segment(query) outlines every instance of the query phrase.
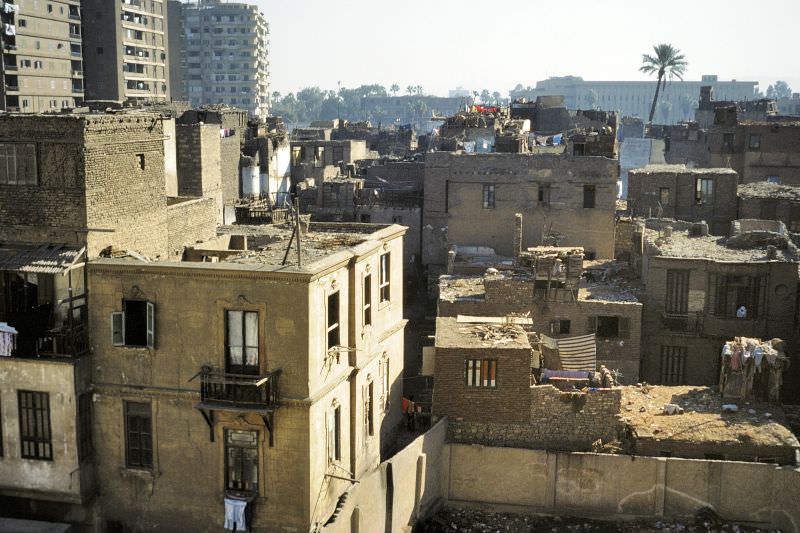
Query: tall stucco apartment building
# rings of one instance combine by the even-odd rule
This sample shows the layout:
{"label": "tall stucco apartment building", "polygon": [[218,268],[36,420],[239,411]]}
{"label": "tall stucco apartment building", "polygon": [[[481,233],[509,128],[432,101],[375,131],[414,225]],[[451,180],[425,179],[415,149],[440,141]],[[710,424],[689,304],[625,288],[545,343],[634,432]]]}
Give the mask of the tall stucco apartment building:
{"label": "tall stucco apartment building", "polygon": [[[192,106],[207,104],[226,104],[248,110],[252,116],[266,117],[270,107],[268,46],[269,42],[269,26],[264,14],[260,12],[257,5],[245,3],[223,2],[219,0],[202,0],[198,3],[180,4],[182,35],[173,35],[170,46],[174,50],[179,49],[182,74],[184,80],[185,94]],[[171,10],[176,11],[175,2],[171,2]]]}
{"label": "tall stucco apartment building", "polygon": [[107,0],[84,0],[82,4],[84,21],[91,30],[84,37],[84,57],[86,64],[86,99],[121,101],[130,100],[153,101],[166,101],[170,99],[168,80],[169,65],[167,53],[167,2],[156,0],[123,0],[111,2]]}
{"label": "tall stucco apartment building", "polygon": [[0,7],[0,72],[2,79],[0,86],[0,109],[10,111],[37,112],[72,107],[83,99],[82,37],[80,10],[80,2],[76,0],[37,1],[33,0],[7,0]]}

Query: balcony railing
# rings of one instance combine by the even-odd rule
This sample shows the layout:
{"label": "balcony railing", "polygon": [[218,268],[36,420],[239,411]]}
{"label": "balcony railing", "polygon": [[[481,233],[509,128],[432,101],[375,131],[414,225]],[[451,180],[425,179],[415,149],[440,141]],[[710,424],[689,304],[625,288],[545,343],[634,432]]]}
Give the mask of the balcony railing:
{"label": "balcony railing", "polygon": [[271,409],[277,406],[279,398],[278,393],[278,379],[281,371],[277,370],[270,372],[263,376],[259,376],[229,373],[205,367],[200,371],[201,387],[201,403],[206,404],[214,404],[237,408],[264,409]]}
{"label": "balcony railing", "polygon": [[693,312],[685,314],[663,313],[662,318],[664,327],[670,331],[676,333],[683,333],[692,335],[697,334],[702,330],[702,317],[699,313]]}
{"label": "balcony railing", "polygon": [[78,357],[87,353],[88,349],[86,330],[83,325],[77,325],[70,329],[65,327],[47,331],[39,334],[37,341],[37,352],[39,356],[64,357]]}

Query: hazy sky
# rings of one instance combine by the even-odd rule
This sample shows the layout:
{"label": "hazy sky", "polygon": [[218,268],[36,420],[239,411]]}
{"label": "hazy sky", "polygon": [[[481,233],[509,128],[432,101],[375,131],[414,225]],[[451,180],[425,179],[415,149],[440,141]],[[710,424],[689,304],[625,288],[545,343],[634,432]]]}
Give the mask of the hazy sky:
{"label": "hazy sky", "polygon": [[407,85],[421,85],[426,93],[446,95],[447,90],[460,86],[471,89],[506,92],[517,84],[530,85],[549,76],[574,75],[593,80],[648,79],[638,71],[642,52],[649,52],[653,44],[667,41],[682,50],[690,63],[686,79],[698,80],[702,74],[718,74],[719,78],[758,81],[762,91],[777,79],[787,80],[796,92],[800,92],[800,0],[666,0],[580,0],[544,2],[537,0],[424,0],[256,0],[271,23],[271,88],[283,93],[314,85],[335,90],[338,79],[345,88],[368,83],[399,84],[404,92]]}

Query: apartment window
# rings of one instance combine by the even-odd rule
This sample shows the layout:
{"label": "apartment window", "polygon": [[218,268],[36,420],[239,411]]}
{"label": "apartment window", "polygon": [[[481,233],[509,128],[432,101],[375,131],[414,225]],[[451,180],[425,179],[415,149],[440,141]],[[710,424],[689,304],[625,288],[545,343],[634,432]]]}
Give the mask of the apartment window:
{"label": "apartment window", "polygon": [[596,191],[594,185],[583,185],[583,208],[595,208],[595,201]]}
{"label": "apartment window", "polygon": [[49,393],[23,390],[18,390],[18,397],[21,453],[22,458],[32,459],[49,460],[53,459],[50,418]]}
{"label": "apartment window", "polygon": [[28,185],[33,186],[37,185],[37,173],[36,146],[32,143],[0,143],[0,185]]}
{"label": "apartment window", "polygon": [[140,169],[141,170],[145,170],[145,155],[143,154],[136,154],[136,157],[138,165]]}
{"label": "apartment window", "polygon": [[111,314],[112,344],[116,346],[143,347],[154,348],[155,342],[155,303],[143,300],[123,300],[123,311]]}
{"label": "apartment window", "polygon": [[337,406],[327,413],[326,427],[327,431],[327,449],[329,462],[339,461],[342,459],[341,440],[341,407]]}
{"label": "apartment window", "polygon": [[93,452],[92,429],[92,396],[89,392],[81,394],[78,398],[78,417],[77,422],[78,444],[78,454],[79,460],[83,460],[91,456]]}
{"label": "apartment window", "polygon": [[380,303],[389,302],[391,294],[390,287],[390,253],[388,252],[380,255]]}
{"label": "apartment window", "polygon": [[769,183],[771,183],[780,184],[781,182],[780,176],[771,175],[773,176],[768,176],[766,181]]}
{"label": "apartment window", "polygon": [[550,321],[550,335],[565,335],[570,333],[571,320],[563,319],[558,319]]}
{"label": "apartment window", "polygon": [[723,133],[723,151],[728,152],[734,152],[735,134],[731,133]]}
{"label": "apartment window", "polygon": [[759,318],[763,313],[767,281],[766,277],[756,277],[744,275],[729,275],[710,273],[709,278],[708,304],[709,314],[723,318],[737,318],[737,311],[743,306],[746,311],[746,318],[751,319]]}
{"label": "apartment window", "polygon": [[298,146],[292,146],[292,166],[298,166],[302,162],[303,156],[303,152],[302,147]]}
{"label": "apartment window", "polygon": [[540,206],[545,207],[549,207],[550,203],[551,188],[549,184],[539,184],[538,189],[538,201]]}
{"label": "apartment window", "polygon": [[124,401],[125,423],[126,467],[131,468],[149,469],[153,467],[152,438],[152,420],[150,403]]}
{"label": "apartment window", "polygon": [[759,151],[760,149],[760,135],[756,135],[752,134],[749,136],[749,140],[748,145],[750,151]]}
{"label": "apartment window", "polygon": [[660,384],[665,385],[679,385],[684,384],[685,367],[687,352],[687,347],[671,346],[661,346],[660,377]]}
{"label": "apartment window", "polygon": [[225,433],[225,464],[226,476],[225,480],[226,490],[254,494],[258,494],[259,481],[258,436],[258,431],[233,430],[227,429]]}
{"label": "apartment window", "polygon": [[659,188],[659,202],[662,207],[670,205],[670,188]]}
{"label": "apartment window", "polygon": [[374,388],[373,383],[371,380],[364,389],[364,417],[365,415],[364,423],[366,432],[368,436],[374,436]]}
{"label": "apartment window", "polygon": [[495,185],[483,185],[482,206],[485,209],[495,209]]}
{"label": "apartment window", "polygon": [[339,290],[333,293],[328,295],[327,302],[327,346],[328,350],[341,345],[340,335],[339,312]]}
{"label": "apartment window", "polygon": [[465,362],[465,383],[467,387],[482,388],[496,388],[497,360],[493,359],[467,359]]}
{"label": "apartment window", "polygon": [[595,333],[598,338],[627,338],[629,335],[629,319],[625,317],[613,316],[594,316],[588,318],[588,333]]}
{"label": "apartment window", "polygon": [[371,289],[371,274],[364,275],[363,288],[363,326],[371,325],[372,321],[371,320],[372,315],[371,312],[372,308]]}
{"label": "apartment window", "polygon": [[695,201],[696,205],[704,205],[712,203],[713,193],[713,178],[696,178],[696,188]]}
{"label": "apartment window", "polygon": [[689,277],[690,270],[681,270],[669,269],[667,274],[665,310],[668,314],[686,315],[688,311]]}
{"label": "apartment window", "polygon": [[382,396],[381,398],[382,408],[385,412],[388,407],[390,391],[389,359],[385,354],[383,359],[380,363],[379,372],[382,382]]}
{"label": "apartment window", "polygon": [[[344,153],[344,147],[340,146],[335,146],[332,148],[333,152],[333,162],[338,163],[344,161],[345,158]],[[246,88],[243,88],[243,92],[244,90]]]}
{"label": "apartment window", "polygon": [[226,372],[244,374],[259,374],[259,315],[257,311],[226,310],[226,341]]}

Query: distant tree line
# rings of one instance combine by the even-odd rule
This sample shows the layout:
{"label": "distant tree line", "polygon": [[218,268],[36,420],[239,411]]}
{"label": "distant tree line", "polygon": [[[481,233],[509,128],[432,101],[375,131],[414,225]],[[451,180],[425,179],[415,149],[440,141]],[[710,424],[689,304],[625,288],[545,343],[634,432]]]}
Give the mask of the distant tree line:
{"label": "distant tree line", "polygon": [[[429,111],[426,103],[421,97],[426,95],[421,85],[408,85],[402,95],[399,84],[392,84],[388,89],[381,84],[367,84],[352,89],[343,87],[336,90],[324,90],[317,87],[307,87],[296,92],[291,92],[285,95],[279,92],[272,92],[272,114],[282,116],[285,121],[294,124],[305,124],[319,120],[329,120],[340,118],[352,121],[370,120],[375,123],[380,121],[393,120],[386,111],[379,108],[364,109],[362,102],[363,97],[410,96],[405,115],[415,122],[421,122]],[[480,92],[473,92],[476,102],[492,105],[506,105],[509,99],[502,97],[501,93],[485,89]]]}

